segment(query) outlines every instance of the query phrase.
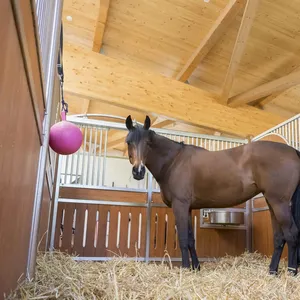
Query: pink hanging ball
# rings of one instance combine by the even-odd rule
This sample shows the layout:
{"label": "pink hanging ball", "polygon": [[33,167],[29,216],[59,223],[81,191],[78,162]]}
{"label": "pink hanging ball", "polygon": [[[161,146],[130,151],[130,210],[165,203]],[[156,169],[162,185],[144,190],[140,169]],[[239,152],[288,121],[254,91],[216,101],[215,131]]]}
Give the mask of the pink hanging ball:
{"label": "pink hanging ball", "polygon": [[64,121],[64,117],[63,120],[53,125],[50,130],[49,146],[50,146],[52,150],[59,154],[63,155],[67,155],[75,153],[79,149],[82,144],[83,139],[81,130],[74,124],[65,120]]}

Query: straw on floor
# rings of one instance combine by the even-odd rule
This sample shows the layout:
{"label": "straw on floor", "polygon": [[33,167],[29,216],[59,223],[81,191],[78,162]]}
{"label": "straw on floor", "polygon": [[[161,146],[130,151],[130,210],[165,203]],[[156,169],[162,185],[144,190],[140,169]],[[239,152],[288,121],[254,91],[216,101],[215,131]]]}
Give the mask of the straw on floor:
{"label": "straw on floor", "polygon": [[278,277],[268,275],[269,258],[256,253],[245,253],[238,257],[227,256],[216,262],[210,262],[202,263],[200,272],[184,270],[173,266],[169,262],[162,264],[145,264],[144,262],[126,261],[120,257],[106,262],[76,262],[68,255],[58,252],[38,254],[36,280],[21,284],[18,288],[8,299],[118,299],[237,299],[300,299],[300,275],[293,277],[287,273],[285,261],[280,264],[280,273]]}

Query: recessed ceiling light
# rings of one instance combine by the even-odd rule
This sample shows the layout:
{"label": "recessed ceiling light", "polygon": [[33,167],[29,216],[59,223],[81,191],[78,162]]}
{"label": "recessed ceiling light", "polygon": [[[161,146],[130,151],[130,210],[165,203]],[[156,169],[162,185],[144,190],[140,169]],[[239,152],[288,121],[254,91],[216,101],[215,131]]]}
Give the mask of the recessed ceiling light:
{"label": "recessed ceiling light", "polygon": [[72,21],[72,16],[68,16],[65,18],[69,21]]}
{"label": "recessed ceiling light", "polygon": [[204,2],[208,3],[209,2],[211,1],[209,0],[204,0]]}

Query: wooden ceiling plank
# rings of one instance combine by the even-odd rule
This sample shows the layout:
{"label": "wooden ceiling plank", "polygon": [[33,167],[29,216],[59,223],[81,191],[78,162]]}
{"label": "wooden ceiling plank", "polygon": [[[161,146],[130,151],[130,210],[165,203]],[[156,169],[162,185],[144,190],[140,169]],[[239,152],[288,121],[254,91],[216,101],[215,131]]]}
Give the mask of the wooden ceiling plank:
{"label": "wooden ceiling plank", "polygon": [[255,88],[248,91],[244,92],[229,99],[228,105],[232,107],[236,107],[256,100],[270,95],[279,92],[284,91],[300,83],[300,71],[297,71],[272,81],[259,86]]}
{"label": "wooden ceiling plank", "polygon": [[100,4],[99,5],[99,12],[96,24],[94,37],[93,44],[93,51],[99,53],[102,46],[104,33],[106,25],[109,7],[110,5],[110,0],[99,0]]}
{"label": "wooden ceiling plank", "polygon": [[242,56],[246,47],[248,38],[256,13],[257,8],[260,1],[258,0],[248,0],[245,8],[240,26],[231,57],[229,65],[225,79],[223,85],[221,98],[221,102],[227,104],[230,93],[236,73],[238,69]]}
{"label": "wooden ceiling plank", "polygon": [[196,68],[206,56],[219,39],[224,33],[228,27],[235,18],[240,10],[245,4],[245,0],[231,0],[228,4],[223,10],[212,27],[191,56],[176,77],[177,80],[184,82],[189,79],[191,75]]}
{"label": "wooden ceiling plank", "polygon": [[216,131],[221,131],[239,136],[256,135],[285,120],[280,117],[249,106],[245,106],[233,109],[218,103],[213,95],[208,92],[167,77],[137,68],[135,64],[124,60],[120,61],[94,52],[82,47],[69,45],[67,42],[64,46],[65,60],[65,91],[75,95],[79,95],[90,100],[103,102],[145,113],[153,113],[159,115],[163,115],[168,118],[180,120],[185,123],[203,126],[212,128]]}

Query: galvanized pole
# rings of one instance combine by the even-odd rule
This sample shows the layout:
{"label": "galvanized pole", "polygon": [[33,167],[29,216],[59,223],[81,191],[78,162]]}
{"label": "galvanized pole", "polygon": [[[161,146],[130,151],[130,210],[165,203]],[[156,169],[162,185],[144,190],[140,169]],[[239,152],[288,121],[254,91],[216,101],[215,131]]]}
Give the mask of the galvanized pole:
{"label": "galvanized pole", "polygon": [[59,159],[58,163],[57,172],[56,183],[54,196],[53,205],[52,223],[51,234],[49,250],[51,251],[54,249],[55,235],[55,231],[57,219],[58,200],[59,196],[59,195],[61,172],[62,160],[62,156],[59,155],[58,159]]}
{"label": "galvanized pole", "polygon": [[149,262],[150,250],[150,241],[151,223],[151,216],[152,204],[151,206],[152,198],[152,192],[153,176],[148,170],[148,182],[147,201],[147,212],[146,231],[146,247],[145,260],[147,264]]}
{"label": "galvanized pole", "polygon": [[59,39],[61,27],[61,21],[63,1],[61,0],[56,0],[54,12],[54,19],[50,40],[50,51],[48,68],[47,81],[45,85],[46,91],[45,95],[47,104],[45,114],[43,133],[44,139],[40,151],[39,163],[34,204],[32,220],[27,266],[27,276],[30,281],[35,275],[35,269],[38,240],[38,233],[42,200],[43,192],[43,186],[45,174],[47,153],[48,153],[50,124],[51,118],[51,110],[53,98],[54,80],[56,72],[59,44]]}

